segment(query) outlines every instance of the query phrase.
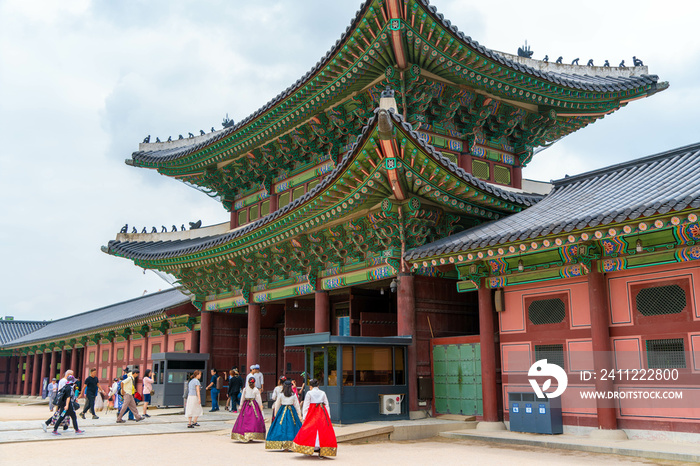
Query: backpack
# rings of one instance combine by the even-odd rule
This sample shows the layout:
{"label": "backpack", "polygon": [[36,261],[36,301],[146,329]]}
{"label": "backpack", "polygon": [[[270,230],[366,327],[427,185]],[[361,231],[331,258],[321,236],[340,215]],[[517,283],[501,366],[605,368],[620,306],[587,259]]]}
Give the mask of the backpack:
{"label": "backpack", "polygon": [[54,406],[62,407],[65,403],[66,399],[71,397],[71,393],[72,389],[69,385],[64,385],[64,387],[57,391],[53,401]]}
{"label": "backpack", "polygon": [[62,401],[63,395],[63,390],[61,389],[62,390],[57,390],[54,396],[52,403],[54,406],[58,406]]}
{"label": "backpack", "polygon": [[221,390],[223,387],[223,379],[220,375],[219,377],[217,377],[216,385],[216,389],[219,390]]}

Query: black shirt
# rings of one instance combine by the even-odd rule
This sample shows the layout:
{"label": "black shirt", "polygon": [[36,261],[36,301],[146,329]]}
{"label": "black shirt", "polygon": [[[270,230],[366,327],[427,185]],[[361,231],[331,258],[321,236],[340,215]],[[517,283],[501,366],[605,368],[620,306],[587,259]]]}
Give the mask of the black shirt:
{"label": "black shirt", "polygon": [[229,397],[233,397],[237,395],[242,389],[243,381],[240,376],[233,376],[229,378],[228,385],[228,393]]}
{"label": "black shirt", "polygon": [[85,391],[86,395],[92,396],[96,396],[97,395],[98,378],[96,377],[89,376],[89,377],[85,379]]}

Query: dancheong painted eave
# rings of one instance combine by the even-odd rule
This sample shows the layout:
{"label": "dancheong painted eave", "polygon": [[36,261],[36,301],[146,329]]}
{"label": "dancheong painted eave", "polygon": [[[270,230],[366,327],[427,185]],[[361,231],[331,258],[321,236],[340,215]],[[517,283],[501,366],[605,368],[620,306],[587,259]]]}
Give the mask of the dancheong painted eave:
{"label": "dancheong painted eave", "polygon": [[[246,226],[226,233],[192,239],[167,240],[168,233],[154,235],[155,241],[142,241],[143,235],[139,235],[140,241],[129,241],[130,234],[122,234],[119,239],[110,241],[104,251],[110,254],[134,260],[141,266],[148,267],[162,266],[169,259],[181,258],[178,262],[183,266],[188,262],[196,262],[208,257],[225,254],[250,246],[254,242],[269,240],[276,235],[280,237],[290,237],[285,231],[293,232],[292,237],[300,234],[300,224],[304,223],[308,224],[310,216],[319,212],[301,211],[306,208],[319,210],[313,203],[326,194],[338,182],[352,165],[369,139],[377,136],[378,115],[369,121],[351,148],[333,170],[312,190],[290,204]],[[539,195],[507,191],[483,181],[464,171],[423,140],[410,124],[404,121],[401,115],[391,111],[386,113],[396,129],[397,139],[404,137],[439,165],[443,171],[476,193],[475,198],[483,200],[496,199],[503,204],[502,215],[507,215],[513,212],[504,206],[510,206],[518,210],[534,205],[543,197]],[[333,218],[341,218],[349,214],[349,209],[338,209]],[[342,203],[345,199],[330,199],[333,205]],[[288,221],[293,214],[299,214],[300,220]],[[331,204],[326,204],[324,208],[331,211]],[[374,165],[379,166],[381,161],[375,161]],[[324,222],[330,221],[332,217],[327,217]],[[263,229],[270,232],[263,235]]]}
{"label": "dancheong painted eave", "polygon": [[[610,236],[606,226],[637,220],[644,224],[639,231],[655,227],[653,222],[641,221],[646,218],[681,211],[700,208],[700,142],[654,155],[555,181],[553,190],[539,203],[523,211],[503,219],[483,224],[468,230],[409,251],[405,255],[406,260],[419,264],[447,254],[464,253],[511,243],[528,242],[554,235],[563,235],[565,243],[569,242],[566,238],[569,233],[586,229],[602,228],[601,237]],[[599,238],[593,232],[585,236],[593,240]],[[624,234],[626,230],[621,229],[615,234]],[[523,248],[516,248],[515,253],[523,252]]]}
{"label": "dancheong painted eave", "polygon": [[[647,67],[611,68],[579,66],[561,66],[561,72],[555,63],[543,68],[541,62],[532,61],[533,67],[484,47],[463,33],[425,0],[375,0],[364,3],[343,35],[319,62],[299,80],[257,111],[233,127],[208,135],[171,143],[144,144],[126,163],[166,171],[170,176],[201,171],[206,167],[232,160],[280,136],[370,84],[382,79],[388,68],[401,69],[396,59],[399,54],[405,55],[400,61],[408,68],[412,64],[452,82],[473,87],[505,99],[550,108],[562,113],[577,114],[608,114],[628,101],[647,96],[666,88],[669,84],[658,81],[658,77],[646,73]],[[400,36],[401,52],[391,42],[397,32]]]}

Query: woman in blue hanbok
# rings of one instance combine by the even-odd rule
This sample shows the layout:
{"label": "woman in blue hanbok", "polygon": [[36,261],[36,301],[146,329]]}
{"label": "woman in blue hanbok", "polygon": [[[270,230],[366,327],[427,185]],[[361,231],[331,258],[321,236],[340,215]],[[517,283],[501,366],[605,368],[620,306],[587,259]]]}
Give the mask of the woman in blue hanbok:
{"label": "woman in blue hanbok", "polygon": [[294,439],[302,425],[301,418],[301,408],[297,396],[294,394],[292,385],[290,381],[285,381],[281,393],[278,394],[273,408],[273,418],[267,435],[265,449],[286,450],[290,449]]}

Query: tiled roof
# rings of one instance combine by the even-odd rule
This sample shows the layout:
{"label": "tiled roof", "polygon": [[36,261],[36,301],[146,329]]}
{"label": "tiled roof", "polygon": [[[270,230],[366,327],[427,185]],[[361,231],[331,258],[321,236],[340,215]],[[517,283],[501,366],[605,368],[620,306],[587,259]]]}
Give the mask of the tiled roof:
{"label": "tiled roof", "polygon": [[566,232],[686,209],[700,207],[700,142],[662,153],[555,181],[553,190],[541,201],[532,207],[503,219],[484,224],[407,252],[405,258],[410,261],[451,253]]}
{"label": "tiled roof", "polygon": [[[368,122],[355,142],[334,169],[314,188],[295,201],[276,211],[244,227],[222,234],[199,238],[168,241],[139,241],[125,242],[113,240],[108,243],[107,253],[133,259],[154,260],[181,256],[208,249],[227,243],[267,224],[308,202],[330,185],[336,177],[340,173],[346,168],[355,155],[356,150],[360,150],[365,138],[375,126],[377,119],[376,114]],[[414,143],[418,144],[427,152],[457,177],[475,187],[501,199],[524,206],[532,206],[543,197],[538,195],[516,193],[502,189],[481,180],[459,167],[422,139],[409,123],[405,122],[400,114],[396,113],[392,109],[389,113],[397,126],[399,126],[410,135]]]}
{"label": "tiled roof", "polygon": [[[538,70],[514,61],[505,56],[483,46],[462,32],[448,20],[427,0],[419,0],[434,18],[466,45],[487,57],[509,68],[565,87],[600,92],[616,92],[640,87],[658,82],[658,75],[626,76],[591,76],[589,66],[579,66],[581,73],[562,73]],[[254,120],[305,85],[313,76],[323,68],[345,43],[372,2],[368,1],[362,4],[355,17],[345,31],[326,54],[302,77],[255,112],[237,124],[210,137],[198,138],[190,145],[145,151],[133,152],[132,159],[146,163],[165,162],[177,159],[196,152],[211,144],[226,138]]]}
{"label": "tiled roof", "polygon": [[4,320],[0,320],[0,347],[6,343],[24,336],[40,329],[50,323],[45,321],[24,321]]}
{"label": "tiled roof", "polygon": [[47,323],[44,327],[30,334],[25,335],[5,343],[7,347],[25,346],[33,343],[66,337],[88,331],[104,328],[145,318],[156,315],[174,307],[190,302],[189,298],[176,289],[170,289],[75,315]]}

